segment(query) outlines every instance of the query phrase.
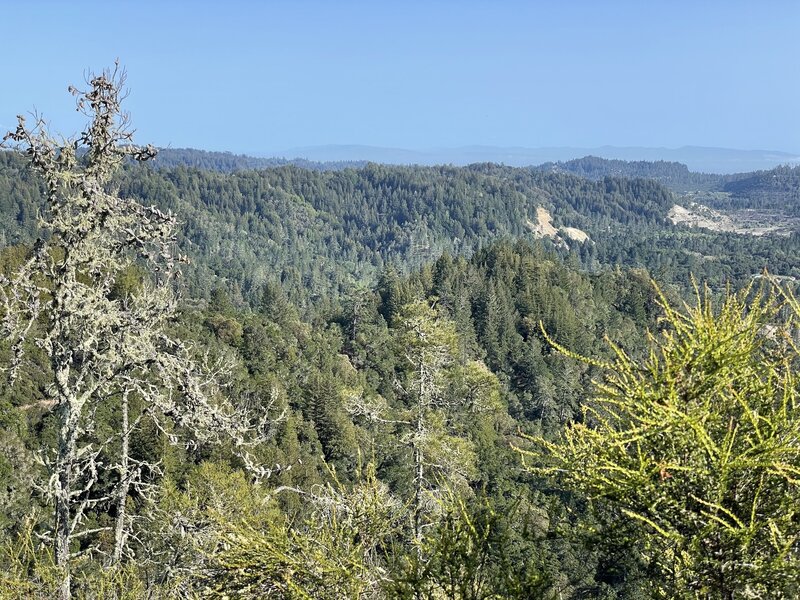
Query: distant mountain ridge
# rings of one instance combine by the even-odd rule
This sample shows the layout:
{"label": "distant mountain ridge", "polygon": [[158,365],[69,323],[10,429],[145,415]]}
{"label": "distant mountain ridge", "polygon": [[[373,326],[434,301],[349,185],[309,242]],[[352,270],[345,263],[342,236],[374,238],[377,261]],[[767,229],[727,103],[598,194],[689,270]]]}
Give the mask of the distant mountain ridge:
{"label": "distant mountain ridge", "polygon": [[[701,191],[706,192],[723,192],[746,199],[751,193],[762,197],[776,194],[792,200],[796,204],[797,190],[800,180],[800,165],[794,167],[783,165],[767,170],[721,174],[706,173],[691,171],[688,165],[677,161],[608,159],[589,155],[565,161],[545,162],[528,168],[542,172],[567,173],[595,181],[608,177],[640,178],[654,180],[678,193]],[[365,166],[368,162],[351,160],[323,160],[313,161],[303,158],[254,157],[249,155],[181,148],[161,148],[153,164],[160,168],[172,168],[180,166],[229,173],[240,171],[282,167],[290,165],[315,171],[332,171],[350,168],[357,169]],[[372,162],[379,164],[392,164],[389,160],[394,149],[383,149],[383,153]],[[422,155],[408,151],[402,155],[410,161]],[[354,154],[364,147],[349,147]],[[335,153],[328,156],[320,155],[320,159],[333,158]],[[778,190],[776,182],[781,182]]]}
{"label": "distant mountain ridge", "polygon": [[800,155],[787,152],[766,150],[743,150],[690,146],[678,148],[619,147],[607,146],[592,148],[556,147],[535,148],[517,147],[470,146],[456,148],[435,148],[427,150],[414,150],[357,145],[328,145],[291,148],[281,154],[288,156],[294,156],[320,162],[341,161],[367,161],[388,164],[410,164],[427,165],[450,164],[459,166],[483,162],[489,162],[511,166],[533,166],[551,162],[568,161],[589,155],[611,160],[681,162],[694,172],[726,174],[770,169],[783,164],[800,164]]}
{"label": "distant mountain ridge", "polygon": [[230,152],[210,151],[187,148],[160,148],[154,161],[155,165],[161,168],[170,168],[182,166],[204,170],[210,170],[228,173],[237,171],[270,168],[291,165],[311,170],[320,171],[348,168],[357,168],[365,165],[366,161],[342,161],[320,162],[299,158],[290,159],[274,157],[258,157],[242,154],[235,154]]}

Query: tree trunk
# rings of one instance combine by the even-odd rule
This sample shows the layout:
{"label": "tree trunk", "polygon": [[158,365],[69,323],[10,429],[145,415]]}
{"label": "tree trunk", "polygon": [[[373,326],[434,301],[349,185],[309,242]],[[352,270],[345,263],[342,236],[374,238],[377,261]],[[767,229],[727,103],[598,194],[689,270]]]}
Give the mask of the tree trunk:
{"label": "tree trunk", "polygon": [[59,600],[71,600],[70,559],[71,526],[69,497],[71,493],[71,465],[68,458],[64,463],[65,468],[59,472],[58,483],[58,490],[55,497],[55,516],[56,520],[55,535],[55,562],[62,572],[62,579],[59,589]]}
{"label": "tree trunk", "polygon": [[419,387],[417,400],[415,429],[413,449],[413,457],[415,473],[414,478],[414,533],[416,545],[417,558],[421,560],[422,522],[422,498],[424,490],[424,468],[422,442],[425,432],[425,410],[427,405],[428,385],[424,350],[417,366],[419,374]]}
{"label": "tree trunk", "polygon": [[421,439],[424,433],[423,424],[421,414],[417,419],[417,423],[413,453],[413,458],[415,471],[414,484],[414,533],[417,550],[418,558],[421,558],[422,524],[422,502],[424,475],[423,453],[421,447]]}
{"label": "tree trunk", "polygon": [[120,477],[120,484],[117,499],[117,510],[115,526],[115,544],[112,559],[112,565],[118,565],[121,561],[123,552],[127,539],[127,531],[125,525],[126,517],[126,504],[131,482],[129,470],[129,445],[130,439],[128,394],[126,390],[122,396],[122,425],[121,452],[119,473]]}
{"label": "tree trunk", "polygon": [[59,587],[59,600],[70,600],[71,594],[70,551],[72,531],[71,499],[72,493],[72,478],[76,457],[76,432],[74,407],[68,398],[64,398],[60,407],[66,414],[63,420],[65,424],[61,432],[55,468],[57,473],[56,488],[54,496],[55,512],[55,563],[61,569],[63,578]]}
{"label": "tree trunk", "polygon": [[423,538],[422,528],[424,481],[424,455],[422,445],[425,434],[425,411],[428,404],[427,397],[429,393],[428,376],[425,360],[425,354],[424,349],[418,365],[419,379],[419,386],[417,402],[417,411],[413,449],[414,473],[414,512],[413,519],[416,563],[415,567],[417,583],[415,591],[415,598],[421,598],[421,590],[420,583],[422,578],[423,564],[423,550],[422,546]]}

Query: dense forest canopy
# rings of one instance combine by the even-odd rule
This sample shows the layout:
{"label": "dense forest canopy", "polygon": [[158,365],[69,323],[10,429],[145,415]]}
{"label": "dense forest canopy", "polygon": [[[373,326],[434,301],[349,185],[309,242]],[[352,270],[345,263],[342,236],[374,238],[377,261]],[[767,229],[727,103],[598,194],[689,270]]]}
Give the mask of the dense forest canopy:
{"label": "dense forest canopy", "polygon": [[[309,292],[324,298],[338,297],[356,282],[375,282],[386,265],[391,265],[403,272],[435,260],[442,252],[468,256],[483,245],[499,239],[539,239],[537,208],[546,209],[558,231],[540,241],[591,272],[614,265],[649,269],[662,281],[687,285],[691,274],[718,287],[729,281],[741,284],[766,268],[778,276],[799,276],[795,237],[757,237],[677,227],[668,222],[667,213],[678,199],[657,181],[608,176],[593,181],[563,172],[547,172],[488,164],[465,167],[400,167],[376,165],[320,172],[290,165],[229,173],[182,167],[127,166],[116,178],[121,193],[177,212],[182,224],[179,233],[181,250],[193,259],[185,272],[191,297],[207,297],[214,286],[225,286],[236,302],[254,303],[264,282],[274,279],[305,310]],[[42,205],[42,185],[25,171],[23,158],[5,151],[0,154],[0,199],[3,203],[1,232],[7,244],[30,243],[35,238],[36,216]],[[770,193],[730,196],[740,204],[784,203],[787,213],[800,205],[785,189],[798,171],[789,169],[778,197]],[[564,228],[575,228],[589,236],[586,242],[571,240]],[[768,174],[755,174],[750,179],[773,181]]]}
{"label": "dense forest canopy", "polygon": [[739,207],[798,210],[798,168],[727,177],[693,174],[677,163],[626,163],[588,158],[540,168],[284,164],[189,150],[171,151],[145,164],[153,149],[134,147],[118,115],[115,72],[96,77],[82,97],[91,124],[72,147],[23,122],[8,137],[28,153],[0,152],[0,260],[3,338],[0,395],[0,597],[69,598],[241,597],[246,598],[672,598],[797,597],[797,339],[794,279],[800,276],[799,235],[755,237],[672,225],[668,217],[679,189],[718,190]]}
{"label": "dense forest canopy", "polygon": [[[592,180],[600,180],[606,177],[640,178],[657,181],[674,192],[683,193],[693,191],[719,191],[736,193],[740,198],[754,197],[766,184],[774,189],[779,181],[785,192],[797,188],[798,167],[780,166],[770,170],[727,174],[693,172],[683,163],[671,161],[633,161],[587,156],[559,162],[547,162],[537,166],[531,165],[531,169],[547,172],[560,172],[569,173]],[[289,164],[312,170],[339,170],[347,168],[360,168],[366,166],[367,161],[316,162],[300,158],[262,158],[223,152],[214,152],[185,148],[163,148],[153,162],[157,167],[170,168],[181,166],[224,172],[272,168]]]}

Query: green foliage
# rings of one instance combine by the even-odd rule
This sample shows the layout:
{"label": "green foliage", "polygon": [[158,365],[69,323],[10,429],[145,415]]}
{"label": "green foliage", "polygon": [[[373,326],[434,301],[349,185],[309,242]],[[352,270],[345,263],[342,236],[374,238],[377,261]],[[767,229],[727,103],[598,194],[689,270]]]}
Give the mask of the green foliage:
{"label": "green foliage", "polygon": [[[138,575],[149,594],[165,581],[176,594],[200,593],[199,584],[212,585],[197,569],[223,549],[220,535],[240,531],[243,554],[260,552],[262,541],[273,543],[273,576],[283,567],[305,570],[304,563],[280,561],[297,549],[312,558],[314,544],[335,545],[317,519],[312,493],[329,480],[324,462],[335,465],[342,494],[360,485],[358,453],[374,455],[376,478],[406,509],[367,564],[370,572],[400,583],[414,579],[441,591],[442,568],[457,573],[458,561],[485,559],[475,577],[496,580],[507,560],[532,587],[542,577],[562,596],[613,592],[613,588],[636,588],[636,572],[618,576],[627,558],[608,549],[585,549],[566,535],[576,523],[563,504],[578,514],[583,508],[547,491],[530,496],[523,511],[512,509],[532,485],[508,445],[518,429],[554,432],[579,409],[593,371],[550,351],[535,322],[542,318],[561,341],[602,353],[601,331],[636,351],[638,326],[654,324],[652,292],[640,274],[620,270],[596,275],[580,273],[537,245],[501,243],[483,249],[470,259],[445,257],[420,277],[393,276],[398,300],[426,291],[428,299],[394,306],[390,328],[382,314],[381,289],[354,289],[341,309],[316,308],[313,323],[304,322],[276,284],[270,286],[267,307],[278,297],[282,310],[242,310],[220,287],[207,309],[184,307],[174,332],[197,348],[231,360],[232,371],[226,381],[229,396],[252,410],[258,407],[282,419],[272,427],[269,441],[253,455],[271,474],[257,487],[239,470],[243,465],[228,446],[171,447],[157,427],[143,423],[131,440],[131,457],[159,465],[164,474],[149,473],[146,480],[156,494],[156,502],[132,492],[127,503],[135,525],[130,543]],[[426,460],[420,517],[424,544],[415,544],[410,507],[415,488],[410,421],[421,414],[429,435],[418,438]],[[26,412],[32,429],[16,417],[20,445],[51,443],[54,423],[45,406]],[[441,498],[448,485],[479,533],[491,523],[490,541],[438,548],[438,542],[470,539],[459,511]],[[435,365],[430,404],[421,411],[415,400],[420,366]],[[113,435],[119,421],[105,404],[95,412],[98,437]],[[98,504],[90,513],[91,524],[105,525],[111,517],[108,505]],[[33,404],[42,392],[18,388],[15,404]],[[507,581],[494,586],[512,597],[526,597]],[[493,288],[492,319],[486,318],[482,297]],[[22,509],[32,490],[21,485],[15,495]],[[265,503],[269,490],[286,486],[303,493],[282,491]],[[222,567],[214,586],[236,574]],[[428,564],[423,575],[399,568]],[[12,526],[14,509],[8,507],[6,520]],[[24,482],[24,468],[13,474]],[[243,519],[231,525],[231,514]]]}
{"label": "green foliage", "polygon": [[[192,259],[184,271],[191,297],[208,297],[215,287],[226,287],[234,304],[243,300],[257,307],[265,284],[279,285],[303,314],[313,305],[335,300],[354,283],[375,283],[391,264],[399,273],[427,264],[446,251],[452,256],[469,255],[497,239],[534,239],[531,228],[538,206],[549,209],[556,227],[578,227],[590,235],[591,243],[565,245],[542,239],[543,246],[571,256],[587,269],[595,270],[615,264],[650,268],[664,282],[688,284],[690,271],[718,285],[731,278],[741,282],[766,267],[780,275],[800,275],[796,238],[758,237],[675,228],[665,218],[676,198],[658,181],[609,176],[593,182],[569,173],[486,165],[464,167],[408,167],[373,165],[329,171],[284,166],[224,173],[178,166],[158,169],[128,165],[117,181],[125,198],[140,198],[181,215],[180,250]],[[0,231],[8,243],[32,243],[35,235],[35,213],[42,208],[41,183],[21,172],[22,161],[7,152],[0,156],[0,215]],[[736,206],[747,206],[749,190],[740,197]],[[412,299],[406,296],[395,303],[396,308]],[[782,202],[794,206],[794,196]]]}
{"label": "green foliage", "polygon": [[727,208],[753,208],[778,210],[785,214],[797,215],[800,208],[798,201],[800,197],[800,167],[784,165],[768,171],[759,171],[754,173],[742,174],[725,183],[722,189],[731,195],[720,204]]}
{"label": "green foliage", "polygon": [[40,475],[39,470],[35,464],[33,453],[26,447],[23,441],[15,430],[19,427],[10,427],[8,421],[0,420],[0,532],[13,532],[32,507],[32,491],[29,483]]}
{"label": "green foliage", "polygon": [[509,528],[509,523],[519,516],[519,505],[512,506],[502,516],[487,497],[469,506],[459,494],[450,492],[444,494],[440,502],[442,515],[439,522],[427,532],[422,541],[424,561],[421,565],[415,564],[416,556],[409,556],[397,578],[389,587],[391,597],[423,599],[486,600],[537,598],[545,599],[556,597],[551,582],[542,572],[535,555],[520,553],[519,542]]}
{"label": "green foliage", "polygon": [[241,472],[219,462],[205,462],[192,468],[183,482],[179,483],[169,476],[162,481],[157,495],[145,505],[136,534],[144,547],[136,549],[143,551],[138,562],[151,581],[165,581],[183,593],[193,592],[198,570],[206,555],[215,551],[220,523],[235,516],[253,527],[264,529],[283,520],[282,512]]}
{"label": "green foliage", "polygon": [[370,464],[353,487],[343,485],[331,470],[331,483],[315,487],[303,494],[313,510],[303,523],[288,524],[276,521],[264,527],[253,526],[246,518],[234,519],[227,515],[218,525],[217,545],[214,551],[208,554],[201,594],[212,597],[311,599],[327,600],[374,598],[380,597],[386,575],[378,561],[401,524],[402,506],[376,478],[374,467]]}
{"label": "green foliage", "polygon": [[729,178],[725,176],[691,172],[685,164],[667,161],[632,161],[605,159],[594,156],[587,156],[582,158],[556,163],[546,163],[537,168],[546,171],[563,171],[593,180],[601,180],[607,177],[619,177],[651,179],[659,182],[676,191],[701,190],[713,189],[723,184]]}
{"label": "green foliage", "polygon": [[[448,383],[456,376],[458,339],[454,324],[426,301],[419,300],[402,306],[396,318],[397,325],[394,329],[394,344],[401,359],[397,385],[402,391],[402,399],[405,404],[403,415],[407,428],[402,437],[412,451],[412,458],[409,465],[414,471],[412,476],[415,498],[415,520],[422,518],[423,504],[429,503],[431,499],[422,497],[438,489],[440,483],[446,481],[464,491],[478,477],[474,444],[465,436],[461,435],[456,425],[462,410],[467,407],[469,397],[449,395]],[[494,377],[490,375],[483,391],[488,391],[490,396]],[[480,396],[478,402],[491,400]]]}
{"label": "green foliage", "polygon": [[[659,182],[619,178],[619,173],[647,177],[671,185],[719,186],[739,179],[702,178],[675,164],[625,163],[586,159],[548,171],[497,166],[426,167],[286,165],[179,149],[162,155],[160,168],[126,166],[115,182],[124,197],[174,210],[182,226],[176,243],[192,259],[185,270],[186,297],[172,330],[200,354],[226,358],[232,369],[220,382],[237,405],[276,418],[265,443],[250,453],[263,472],[258,484],[246,475],[234,444],[170,446],[166,431],[145,418],[131,437],[131,458],[156,465],[125,498],[134,525],[131,560],[92,587],[113,598],[123,580],[132,594],[304,597],[483,597],[644,598],[652,596],[649,576],[676,597],[679,585],[702,587],[692,573],[714,573],[719,557],[696,558],[700,540],[719,555],[748,538],[747,553],[765,579],[781,572],[775,560],[756,562],[768,529],[739,527],[726,510],[748,525],[739,498],[756,484],[735,487],[748,435],[758,437],[739,405],[727,479],[702,470],[712,463],[701,447],[677,455],[677,447],[701,439],[675,415],[702,421],[718,448],[725,448],[729,420],[698,417],[694,404],[675,402],[670,414],[635,412],[672,429],[636,442],[657,444],[658,456],[640,467],[619,443],[570,459],[570,472],[587,473],[606,457],[630,459],[624,492],[695,494],[700,499],[623,507],[671,534],[665,538],[641,518],[621,519],[621,505],[593,488],[556,486],[541,472],[523,472],[510,445],[520,431],[539,436],[541,447],[554,452],[563,431],[628,431],[632,416],[593,399],[591,380],[609,365],[626,365],[625,386],[646,377],[638,367],[649,367],[661,382],[641,397],[653,399],[678,375],[689,394],[715,399],[709,409],[733,410],[727,387],[735,370],[750,364],[728,346],[691,358],[682,354],[720,333],[718,329],[682,342],[656,366],[648,357],[645,330],[658,331],[659,299],[648,272],[656,273],[670,299],[679,297],[693,271],[719,289],[726,281],[748,281],[766,265],[781,275],[800,276],[798,237],[759,238],[675,228],[664,221],[675,197]],[[33,458],[38,449],[52,447],[58,431],[46,382],[53,377],[46,355],[30,343],[16,388],[0,388],[0,537],[16,540],[23,514],[39,501],[28,483],[40,472]],[[44,185],[22,169],[23,159],[5,151],[0,154],[0,243],[0,273],[10,275],[30,258],[37,209],[43,205]],[[776,395],[789,384],[796,360],[782,339],[759,338],[754,352],[765,388]],[[758,174],[729,190],[731,205],[745,206],[754,189],[765,206],[777,197],[792,200],[794,171]],[[766,477],[758,507],[782,532],[793,526],[792,496],[773,473]],[[590,235],[587,244],[534,239],[531,227],[538,207],[548,208],[557,227],[579,227]],[[115,271],[108,297],[127,303],[141,294],[149,278],[139,264]],[[113,398],[104,399],[92,413],[97,440],[112,439],[120,424]],[[87,508],[86,526],[106,526],[117,509],[103,500]],[[76,565],[75,585],[89,591],[89,574],[102,564],[98,554]],[[598,359],[589,365],[555,351],[548,339]],[[763,435],[775,416],[759,403],[756,422]],[[101,498],[118,483],[113,474],[98,482],[93,499]],[[750,577],[736,560],[725,566],[725,576]],[[373,473],[365,478],[358,456],[373,456]],[[108,533],[92,538],[100,551],[109,550]],[[99,459],[114,464],[117,439]],[[134,413],[147,407],[133,398]],[[755,393],[738,392],[749,404]],[[647,565],[642,556],[663,558]]]}
{"label": "green foliage", "polygon": [[[584,407],[582,420],[569,425],[558,439],[529,438],[538,449],[522,451],[534,471],[552,475],[568,488],[578,490],[597,503],[636,523],[646,542],[643,552],[661,568],[660,588],[665,596],[730,597],[788,597],[795,594],[800,566],[797,561],[800,527],[795,514],[800,501],[800,435],[797,376],[798,354],[790,342],[795,323],[775,320],[776,306],[768,294],[753,294],[749,290],[727,295],[716,310],[708,291],[682,312],[671,307],[662,296],[664,316],[663,330],[651,339],[649,355],[637,361],[615,346],[615,360],[602,364],[605,374],[591,403]],[[577,356],[559,346],[565,354]]]}
{"label": "green foliage", "polygon": [[[30,514],[22,521],[19,532],[0,543],[0,600],[14,600],[25,598],[31,600],[49,600],[57,596],[63,576],[63,570],[56,565],[51,549],[37,540],[36,531],[37,514]],[[157,599],[170,597],[169,589],[157,585],[146,591],[136,565],[103,569],[87,557],[74,561],[74,595],[87,600],[139,600],[145,597]]]}
{"label": "green foliage", "polygon": [[31,516],[22,524],[22,528],[18,535],[10,536],[3,541],[0,547],[0,567],[3,573],[0,577],[0,598],[7,599],[26,597],[40,599],[55,597],[63,576],[60,569],[56,566],[52,552],[46,547],[40,547],[35,540],[35,518]]}

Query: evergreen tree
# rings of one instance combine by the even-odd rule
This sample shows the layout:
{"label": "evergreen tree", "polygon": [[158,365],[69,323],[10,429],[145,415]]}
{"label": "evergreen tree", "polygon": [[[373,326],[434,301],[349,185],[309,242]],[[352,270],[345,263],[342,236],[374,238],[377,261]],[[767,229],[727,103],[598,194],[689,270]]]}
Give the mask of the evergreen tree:
{"label": "evergreen tree", "polygon": [[[651,350],[644,360],[635,360],[615,346],[616,360],[603,366],[606,374],[592,402],[585,406],[582,421],[571,424],[556,441],[529,437],[537,449],[521,451],[536,472],[549,474],[635,525],[645,542],[641,550],[662,570],[658,585],[664,597],[733,598],[738,597],[793,597],[798,593],[800,526],[795,513],[800,501],[800,411],[796,370],[800,357],[792,340],[794,322],[775,323],[776,306],[769,296],[746,291],[728,295],[716,311],[708,292],[684,312],[672,308],[661,295],[666,324],[658,337],[651,337]],[[567,356],[577,356],[559,346]]]}

